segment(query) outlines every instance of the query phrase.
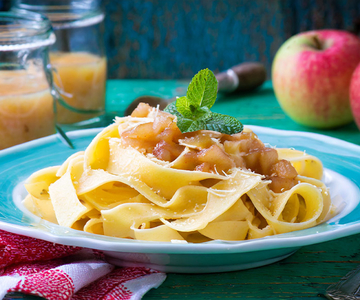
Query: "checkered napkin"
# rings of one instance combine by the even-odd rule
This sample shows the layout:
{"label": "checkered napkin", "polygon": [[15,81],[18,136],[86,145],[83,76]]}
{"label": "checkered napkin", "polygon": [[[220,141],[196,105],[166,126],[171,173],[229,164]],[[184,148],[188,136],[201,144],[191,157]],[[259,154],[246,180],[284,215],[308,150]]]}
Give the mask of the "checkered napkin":
{"label": "checkered napkin", "polygon": [[91,300],[107,299],[105,300],[125,299],[130,300],[141,299],[144,294],[152,288],[157,288],[166,278],[165,274],[146,268],[136,267],[128,267],[124,268],[116,267],[104,261],[101,253],[93,250],[56,244],[28,237],[17,235],[0,230],[0,300],[9,292],[19,292],[56,300],[65,299],[80,300],[84,299]]}

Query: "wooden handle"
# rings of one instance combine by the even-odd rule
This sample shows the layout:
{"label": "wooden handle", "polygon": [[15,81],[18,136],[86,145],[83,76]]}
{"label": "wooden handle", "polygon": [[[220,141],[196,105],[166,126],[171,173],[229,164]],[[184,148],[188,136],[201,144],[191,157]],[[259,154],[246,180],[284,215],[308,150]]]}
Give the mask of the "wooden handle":
{"label": "wooden handle", "polygon": [[266,79],[266,70],[264,65],[260,63],[254,62],[246,62],[235,66],[228,70],[217,74],[216,77],[218,81],[218,90],[221,92],[238,92],[249,91],[261,86]]}

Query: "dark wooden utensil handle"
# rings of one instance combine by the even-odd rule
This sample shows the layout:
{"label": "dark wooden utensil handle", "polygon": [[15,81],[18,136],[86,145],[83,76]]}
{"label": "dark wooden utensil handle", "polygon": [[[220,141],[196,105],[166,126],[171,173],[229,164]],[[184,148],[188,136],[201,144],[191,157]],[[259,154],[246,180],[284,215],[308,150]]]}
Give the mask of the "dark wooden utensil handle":
{"label": "dark wooden utensil handle", "polygon": [[266,70],[264,65],[260,63],[256,62],[246,62],[235,66],[228,70],[217,74],[216,77],[218,81],[218,90],[221,92],[236,92],[249,91],[254,89],[258,87],[263,84],[266,79]]}

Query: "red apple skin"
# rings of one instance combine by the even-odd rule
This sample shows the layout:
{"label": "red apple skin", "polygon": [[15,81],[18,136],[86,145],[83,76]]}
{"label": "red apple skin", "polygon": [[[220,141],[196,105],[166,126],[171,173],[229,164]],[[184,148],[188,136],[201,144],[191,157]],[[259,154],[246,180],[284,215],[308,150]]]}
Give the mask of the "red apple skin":
{"label": "red apple skin", "polygon": [[335,30],[320,30],[306,32],[293,36],[282,45],[275,56],[272,67],[272,77],[274,90],[279,103],[286,114],[296,122],[302,125],[318,128],[332,128],[344,125],[354,120],[351,113],[349,97],[349,90],[352,73],[360,61],[360,39],[356,36],[345,31]]}
{"label": "red apple skin", "polygon": [[356,123],[359,129],[360,129],[360,65],[358,65],[358,66],[355,70],[352,76],[350,87],[350,102],[353,116]]}

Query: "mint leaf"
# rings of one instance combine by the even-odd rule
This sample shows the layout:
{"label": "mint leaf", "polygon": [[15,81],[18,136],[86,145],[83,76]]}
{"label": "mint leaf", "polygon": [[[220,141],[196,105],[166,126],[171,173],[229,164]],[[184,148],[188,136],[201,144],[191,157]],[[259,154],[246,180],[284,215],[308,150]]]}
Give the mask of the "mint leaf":
{"label": "mint leaf", "polygon": [[179,113],[186,118],[194,120],[201,118],[209,114],[211,110],[207,107],[197,107],[191,104],[189,104],[189,99],[185,96],[176,99],[176,108]]}
{"label": "mint leaf", "polygon": [[197,73],[191,81],[187,91],[187,95],[179,98],[174,102],[168,105],[165,109],[165,111],[174,115],[177,117],[177,125],[181,132],[190,132],[200,130],[208,130],[217,131],[226,134],[232,134],[240,132],[243,130],[243,126],[241,122],[235,118],[227,115],[211,112],[210,109],[215,102],[217,94],[217,81],[215,75],[210,70],[206,69]]}
{"label": "mint leaf", "polygon": [[207,130],[217,131],[226,134],[232,134],[240,132],[243,130],[243,125],[240,121],[235,118],[231,116],[226,115],[212,112],[210,116],[207,117],[205,121]]}
{"label": "mint leaf", "polygon": [[189,130],[189,129],[195,121],[194,121],[190,119],[182,118],[178,118],[177,121],[177,125],[180,130],[182,133],[187,132],[196,131],[194,130]]}
{"label": "mint leaf", "polygon": [[165,109],[163,110],[166,112],[174,115],[178,117],[182,117],[181,113],[178,112],[176,105],[176,101],[174,102],[173,102],[167,105]]}
{"label": "mint leaf", "polygon": [[[193,120],[185,118],[184,118],[182,114],[178,112],[176,105],[176,102],[171,102],[164,110],[164,111],[174,115],[177,117],[177,125],[181,132],[188,132],[188,130],[187,130],[191,125],[193,122]],[[177,101],[179,99],[178,97]]]}
{"label": "mint leaf", "polygon": [[200,71],[195,75],[191,81],[187,90],[187,94],[186,96],[188,100],[189,106],[192,105],[195,107],[206,107],[211,108],[215,102],[217,96],[218,84],[217,80],[213,72],[208,69],[205,69]]}
{"label": "mint leaf", "polygon": [[185,117],[192,118],[194,114],[194,110],[195,112],[197,109],[197,107],[192,106],[187,96],[182,96],[184,97],[177,98],[176,103],[176,108],[179,113],[183,116]]}
{"label": "mint leaf", "polygon": [[203,118],[193,121],[193,120],[181,118],[180,121],[178,118],[178,125],[179,129],[183,132],[191,132],[199,130],[208,130],[220,132],[226,134],[232,134],[240,132],[243,130],[243,126],[241,122],[235,118],[230,116],[212,112],[210,114]]}
{"label": "mint leaf", "polygon": [[215,76],[209,69],[205,69],[200,71],[195,75],[191,81],[187,90],[187,95],[176,99],[176,107],[177,111],[187,118],[195,120],[200,117],[202,117],[208,113],[210,108],[212,107],[216,100],[218,84]]}
{"label": "mint leaf", "polygon": [[195,120],[197,121],[193,121],[191,125],[188,128],[186,132],[191,132],[195,131],[202,130],[206,129],[206,122],[203,120]]}

